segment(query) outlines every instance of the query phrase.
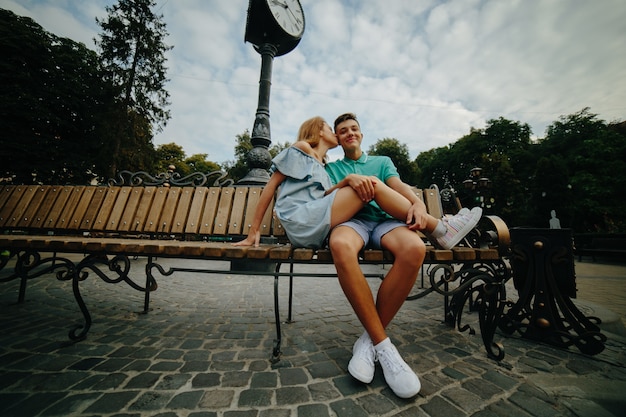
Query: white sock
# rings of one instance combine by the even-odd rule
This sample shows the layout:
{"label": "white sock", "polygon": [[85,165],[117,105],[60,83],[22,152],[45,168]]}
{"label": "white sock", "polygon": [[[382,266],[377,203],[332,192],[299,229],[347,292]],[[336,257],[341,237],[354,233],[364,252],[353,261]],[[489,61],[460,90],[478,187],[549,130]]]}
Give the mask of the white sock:
{"label": "white sock", "polygon": [[443,222],[444,221],[439,220],[437,225],[435,229],[429,234],[434,238],[438,238],[444,236],[447,232],[447,228]]}
{"label": "white sock", "polygon": [[386,348],[392,345],[392,343],[389,337],[388,337],[376,345],[374,347],[377,352]]}

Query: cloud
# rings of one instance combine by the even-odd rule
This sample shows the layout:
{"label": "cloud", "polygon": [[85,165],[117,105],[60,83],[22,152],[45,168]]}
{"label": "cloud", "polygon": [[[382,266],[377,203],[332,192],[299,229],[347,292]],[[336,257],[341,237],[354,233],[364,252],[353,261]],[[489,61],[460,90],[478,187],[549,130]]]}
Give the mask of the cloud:
{"label": "cloud", "polygon": [[[358,114],[365,136],[364,145],[366,149],[381,138],[392,137],[407,145],[412,157],[423,151],[450,144],[469,132],[472,127],[483,128],[487,120],[502,117],[529,124],[536,136],[543,137],[546,126],[563,116],[588,107],[606,121],[623,120],[626,112],[626,59],[622,51],[626,38],[622,23],[626,20],[626,4],[621,0],[558,0],[535,2],[518,0],[382,1],[301,0],[305,10],[306,32],[297,49],[274,60],[270,104],[273,142],[293,141],[302,121],[317,114],[332,122],[335,116],[348,110]],[[154,138],[156,144],[177,142],[188,154],[207,153],[216,163],[232,159],[237,135],[252,128],[257,104],[261,58],[254,49],[243,41],[248,1],[156,0],[157,13],[163,14],[170,35],[165,42],[175,47],[168,53],[169,85],[172,118],[166,128]],[[47,30],[88,44],[99,32],[94,16],[105,17],[105,6],[113,4],[113,0],[78,2],[67,0],[0,0],[0,6],[33,18]]]}

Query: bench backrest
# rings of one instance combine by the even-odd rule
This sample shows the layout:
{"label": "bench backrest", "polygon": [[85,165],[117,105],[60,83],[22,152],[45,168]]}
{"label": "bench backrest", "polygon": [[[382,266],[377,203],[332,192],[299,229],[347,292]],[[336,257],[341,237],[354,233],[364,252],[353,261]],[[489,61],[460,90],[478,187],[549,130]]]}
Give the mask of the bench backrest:
{"label": "bench backrest", "polygon": [[[106,235],[171,235],[188,239],[204,238],[217,240],[247,235],[262,188],[253,186],[206,187],[200,186],[179,187],[135,186],[65,186],[43,185],[0,185],[0,230],[5,232],[20,231],[31,233],[46,233],[63,235],[88,233]],[[266,212],[261,229],[262,235],[275,237],[282,241],[286,239],[284,230],[273,212],[272,207]],[[415,188],[415,192],[425,203],[429,212],[436,217],[442,217],[441,203],[437,190],[431,189],[423,190]]]}
{"label": "bench backrest", "polygon": [[[255,187],[159,187],[113,186],[109,187],[91,186],[52,186],[19,185],[0,187],[0,231],[16,230],[70,234],[85,232],[111,234],[133,234],[224,237],[246,235],[262,188]],[[264,236],[284,236],[284,230],[269,208],[263,221],[261,231]]]}

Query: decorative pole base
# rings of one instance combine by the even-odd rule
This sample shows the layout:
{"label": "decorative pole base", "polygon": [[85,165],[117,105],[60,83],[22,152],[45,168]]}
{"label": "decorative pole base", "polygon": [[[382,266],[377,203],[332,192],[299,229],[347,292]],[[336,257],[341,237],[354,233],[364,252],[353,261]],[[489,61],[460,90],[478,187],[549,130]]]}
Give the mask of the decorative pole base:
{"label": "decorative pole base", "polygon": [[601,321],[594,317],[586,317],[574,304],[571,299],[576,297],[574,262],[571,229],[538,229],[514,228],[510,230],[512,246],[511,263],[515,286],[518,292],[519,298],[503,316],[500,327],[504,332],[510,334],[518,332],[524,337],[564,348],[574,345],[583,353],[593,355],[604,351],[606,338],[597,325]]}

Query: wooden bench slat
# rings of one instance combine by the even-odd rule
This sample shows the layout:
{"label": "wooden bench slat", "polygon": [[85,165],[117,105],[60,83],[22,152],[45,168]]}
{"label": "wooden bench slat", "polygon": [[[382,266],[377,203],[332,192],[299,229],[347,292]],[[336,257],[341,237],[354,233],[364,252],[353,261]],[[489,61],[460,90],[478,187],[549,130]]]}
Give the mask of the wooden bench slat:
{"label": "wooden bench slat", "polygon": [[49,191],[56,187],[50,186],[38,186],[35,193],[17,226],[21,228],[42,228],[42,220],[40,212],[46,210],[46,206],[50,207],[51,203],[47,200],[50,198],[57,196],[53,194],[49,197],[48,196]]}
{"label": "wooden bench slat", "polygon": [[194,187],[185,187],[181,189],[177,206],[174,214],[172,220],[171,224],[170,233],[175,234],[182,234],[184,233],[193,196],[194,192]]}
{"label": "wooden bench slat", "polygon": [[212,234],[214,225],[216,221],[216,216],[218,204],[222,193],[222,189],[218,187],[210,187],[208,191],[206,199],[204,200],[206,204],[204,206],[201,219],[199,232],[204,235],[208,235]]}
{"label": "wooden bench slat", "polygon": [[292,254],[293,248],[289,245],[286,245],[271,249],[269,255],[270,259],[277,260],[286,260],[290,258]]}
{"label": "wooden bench slat", "polygon": [[22,220],[30,202],[36,194],[38,187],[36,186],[19,186],[14,192],[12,196],[12,200],[15,204],[13,209],[9,216],[5,225],[9,227],[17,227]]}
{"label": "wooden bench slat", "polygon": [[293,250],[293,259],[301,261],[304,260],[309,260],[313,259],[315,252],[313,249],[305,248],[297,248]]}
{"label": "wooden bench slat", "polygon": [[249,187],[237,187],[234,192],[229,224],[228,227],[228,234],[233,234],[238,235],[242,234],[244,219],[244,211],[245,211],[248,194]]}
{"label": "wooden bench slat", "polygon": [[105,198],[107,193],[107,189],[103,187],[85,187],[80,200],[72,216],[72,229],[87,230],[91,230],[94,224],[101,205]]}
{"label": "wooden bench slat", "polygon": [[139,201],[136,213],[129,227],[129,231],[136,232],[144,232],[148,216],[151,208],[152,202],[157,191],[157,187],[153,186],[149,186],[144,188]]}
{"label": "wooden bench slat", "polygon": [[63,196],[58,198],[50,213],[50,220],[54,220],[56,216],[56,221],[54,225],[56,229],[64,230],[73,228],[74,225],[73,220],[78,221],[74,228],[78,228],[79,225],[82,218],[76,220],[74,214],[77,209],[78,203],[81,199],[86,187],[84,186],[69,186],[63,188]]}
{"label": "wooden bench slat", "polygon": [[161,231],[160,219],[163,212],[163,208],[167,199],[168,189],[164,187],[160,187],[155,190],[153,199],[144,226],[143,231],[153,233]]}
{"label": "wooden bench slat", "polygon": [[92,230],[97,231],[103,231],[108,229],[108,222],[114,209],[115,203],[122,192],[119,187],[110,187],[105,190],[104,198],[101,205],[99,210],[94,214],[94,221],[92,226]]}
{"label": "wooden bench slat", "polygon": [[207,196],[209,193],[209,189],[205,187],[196,187],[194,191],[192,200],[190,206],[188,217],[184,229],[184,233],[189,235],[198,234],[202,220],[202,216],[206,201]]}
{"label": "wooden bench slat", "polygon": [[48,192],[45,199],[42,203],[33,220],[31,227],[46,229],[53,229],[58,219],[59,212],[54,210],[58,205],[57,201],[61,198],[61,205],[64,204],[69,196],[69,191],[66,190],[67,187],[59,186],[52,186]]}
{"label": "wooden bench slat", "polygon": [[0,191],[0,227],[3,227],[10,216],[14,208],[14,204],[18,201],[15,197],[11,197],[13,193],[18,187],[10,185],[12,186],[1,186]]}
{"label": "wooden bench slat", "polygon": [[444,250],[436,249],[432,248],[434,249],[427,249],[427,251],[429,255],[428,259],[430,260],[441,261],[451,261],[454,259],[454,255],[452,250]]}
{"label": "wooden bench slat", "polygon": [[431,188],[423,190],[424,200],[428,213],[434,217],[438,219],[442,218],[444,214],[442,208],[439,194],[436,189]]}
{"label": "wooden bench slat", "polygon": [[230,216],[230,212],[234,195],[234,187],[223,187],[221,193],[219,203],[217,211],[215,218],[215,222],[212,234],[217,235],[226,235],[228,228],[228,221]]}
{"label": "wooden bench slat", "polygon": [[134,224],[135,218],[143,193],[144,188],[140,187],[130,187],[131,189],[127,200],[125,209],[121,215],[118,220],[118,231],[123,232],[127,232],[131,231]]}
{"label": "wooden bench slat", "polygon": [[121,224],[121,219],[126,209],[127,203],[132,193],[132,187],[125,186],[120,188],[119,189],[115,200],[111,209],[109,217],[104,226],[104,230],[109,231],[119,231]]}
{"label": "wooden bench slat", "polygon": [[176,212],[179,201],[181,195],[182,189],[181,187],[170,187],[167,192],[167,195],[159,221],[159,227],[158,232],[163,233],[171,233],[174,216]]}

